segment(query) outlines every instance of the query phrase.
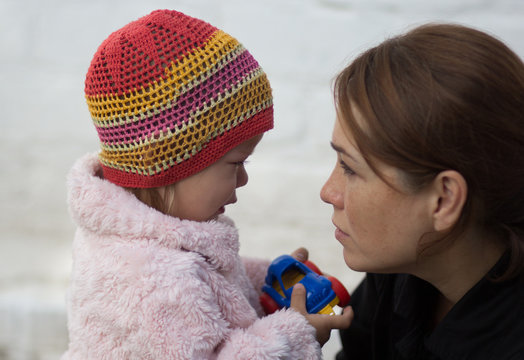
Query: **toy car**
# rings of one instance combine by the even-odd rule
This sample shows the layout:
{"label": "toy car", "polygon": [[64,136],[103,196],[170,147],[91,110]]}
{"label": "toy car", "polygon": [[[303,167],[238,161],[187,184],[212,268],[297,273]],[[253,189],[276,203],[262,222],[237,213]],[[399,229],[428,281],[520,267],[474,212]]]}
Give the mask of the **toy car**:
{"label": "toy car", "polygon": [[291,295],[293,286],[299,282],[303,284],[306,290],[306,308],[308,313],[329,314],[334,314],[333,306],[338,305],[344,308],[349,302],[350,296],[346,289],[336,278],[329,276],[323,276],[319,269],[314,263],[307,261],[303,263],[288,255],[281,255],[272,262],[268,269],[260,298],[260,302],[266,314],[270,314],[281,308],[290,306]]}

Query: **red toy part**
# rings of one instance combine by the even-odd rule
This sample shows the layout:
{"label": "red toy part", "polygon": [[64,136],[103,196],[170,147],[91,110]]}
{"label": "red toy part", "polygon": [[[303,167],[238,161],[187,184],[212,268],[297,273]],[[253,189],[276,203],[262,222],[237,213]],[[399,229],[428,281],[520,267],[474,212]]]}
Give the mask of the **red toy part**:
{"label": "red toy part", "polygon": [[259,300],[262,307],[267,315],[271,314],[279,310],[279,307],[275,300],[268,294],[263,292],[260,296]]}
{"label": "red toy part", "polygon": [[330,276],[326,277],[331,281],[333,291],[334,291],[337,296],[339,300],[338,306],[343,307],[344,307],[348,305],[350,300],[350,296],[348,292],[344,286],[339,280],[332,276]]}

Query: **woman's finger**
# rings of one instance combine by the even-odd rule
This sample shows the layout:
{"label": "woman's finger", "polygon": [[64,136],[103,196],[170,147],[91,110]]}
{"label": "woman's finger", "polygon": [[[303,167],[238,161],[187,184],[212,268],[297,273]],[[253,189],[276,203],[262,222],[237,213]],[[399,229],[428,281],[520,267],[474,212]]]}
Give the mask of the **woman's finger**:
{"label": "woman's finger", "polygon": [[339,315],[334,316],[330,316],[332,321],[330,324],[332,329],[345,329],[349,327],[354,317],[354,313],[352,308],[349,306],[345,308],[344,307],[343,313]]}
{"label": "woman's finger", "polygon": [[308,260],[308,250],[302,246],[291,253],[291,256],[298,260],[298,261],[303,262],[307,260]]}

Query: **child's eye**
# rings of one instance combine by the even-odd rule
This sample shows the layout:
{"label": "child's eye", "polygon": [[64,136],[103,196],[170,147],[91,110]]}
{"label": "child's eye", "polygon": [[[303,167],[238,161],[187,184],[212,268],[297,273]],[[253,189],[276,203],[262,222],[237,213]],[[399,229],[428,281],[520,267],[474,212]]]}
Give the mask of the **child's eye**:
{"label": "child's eye", "polygon": [[339,163],[344,172],[344,174],[349,175],[354,175],[355,173],[345,162],[341,161]]}
{"label": "child's eye", "polygon": [[243,166],[247,164],[248,162],[247,160],[244,160],[240,161],[234,162],[232,163],[236,166]]}

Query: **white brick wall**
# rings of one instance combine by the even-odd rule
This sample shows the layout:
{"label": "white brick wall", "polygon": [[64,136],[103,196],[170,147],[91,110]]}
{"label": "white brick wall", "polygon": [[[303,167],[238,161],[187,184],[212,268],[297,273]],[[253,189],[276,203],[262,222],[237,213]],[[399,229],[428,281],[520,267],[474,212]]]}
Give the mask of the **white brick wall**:
{"label": "white brick wall", "polygon": [[[318,192],[334,161],[328,146],[334,114],[332,105],[331,80],[347,61],[361,51],[389,36],[426,21],[448,21],[459,22],[483,29],[500,37],[518,53],[524,57],[524,2],[520,0],[283,0],[149,0],[0,0],[0,166],[2,170],[0,198],[0,360],[33,360],[57,358],[66,346],[65,331],[64,298],[70,268],[70,243],[74,229],[67,215],[64,182],[66,172],[76,158],[88,151],[96,150],[98,145],[83,98],[84,75],[96,47],[112,31],[156,8],[173,8],[204,19],[237,37],[255,56],[266,70],[274,88],[276,128],[267,135],[248,166],[251,178],[249,186],[239,191],[240,203],[228,211],[240,228],[243,254],[273,257],[304,245],[310,249],[313,259],[321,268],[341,278],[351,290],[361,277],[344,267],[338,244],[333,239],[329,207],[320,202]],[[339,345],[336,337],[325,346],[326,358],[331,358]]]}

